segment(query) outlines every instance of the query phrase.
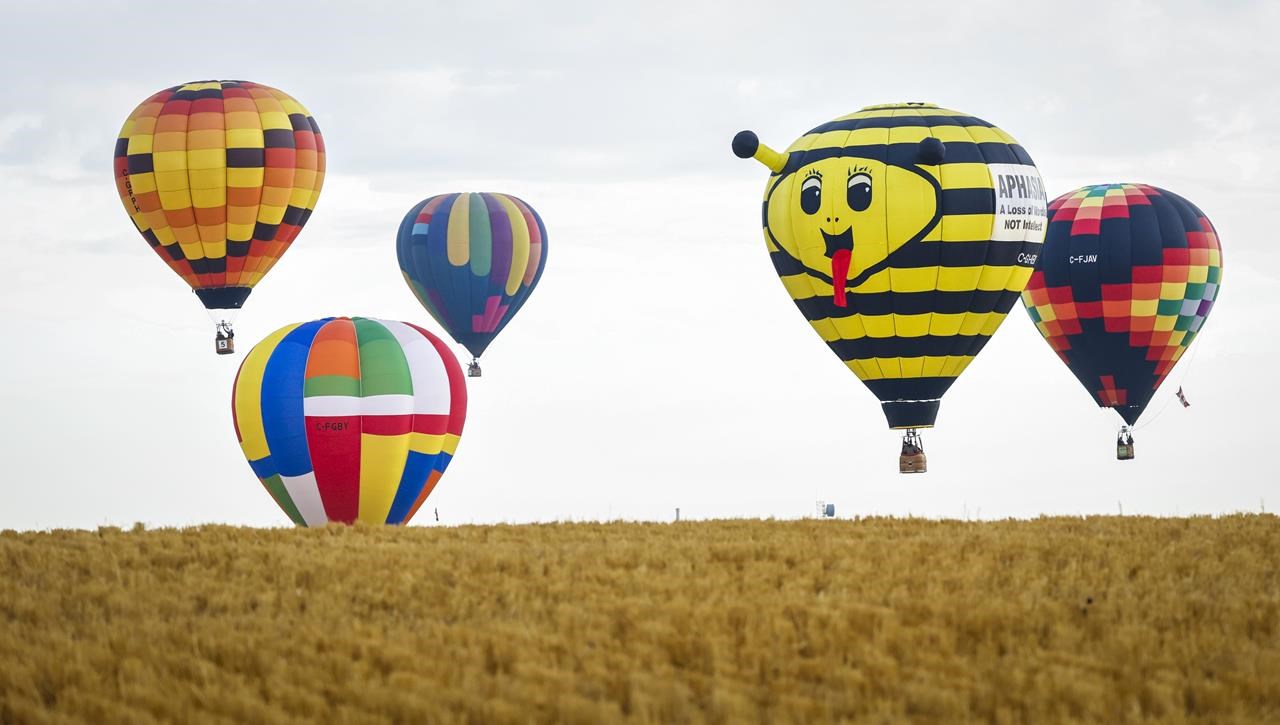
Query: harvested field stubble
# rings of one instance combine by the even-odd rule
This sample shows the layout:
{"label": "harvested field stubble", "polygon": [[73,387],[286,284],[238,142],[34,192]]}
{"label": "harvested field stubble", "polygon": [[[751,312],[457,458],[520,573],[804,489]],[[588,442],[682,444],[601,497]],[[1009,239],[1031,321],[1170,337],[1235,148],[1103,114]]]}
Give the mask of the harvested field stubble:
{"label": "harvested field stubble", "polygon": [[1214,519],[1066,518],[980,523],[896,519],[577,524],[404,529],[336,526],[318,530],[261,530],[212,526],[192,530],[0,533],[0,722],[326,722],[704,720],[720,722],[866,720],[1037,722],[1130,720],[1280,721],[1280,523],[1275,516],[1233,516]]}

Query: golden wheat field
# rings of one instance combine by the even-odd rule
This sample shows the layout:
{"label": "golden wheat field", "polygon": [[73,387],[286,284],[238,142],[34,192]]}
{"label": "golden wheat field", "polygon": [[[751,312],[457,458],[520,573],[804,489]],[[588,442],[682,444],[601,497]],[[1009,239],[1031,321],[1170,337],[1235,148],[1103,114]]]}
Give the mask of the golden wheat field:
{"label": "golden wheat field", "polygon": [[980,523],[894,519],[513,525],[405,529],[336,526],[317,530],[261,530],[216,526],[190,529],[0,534],[0,722],[352,722],[803,722],[844,721],[1116,722],[1129,720],[1280,723],[1280,520],[1270,514],[1215,518],[1066,518]]}

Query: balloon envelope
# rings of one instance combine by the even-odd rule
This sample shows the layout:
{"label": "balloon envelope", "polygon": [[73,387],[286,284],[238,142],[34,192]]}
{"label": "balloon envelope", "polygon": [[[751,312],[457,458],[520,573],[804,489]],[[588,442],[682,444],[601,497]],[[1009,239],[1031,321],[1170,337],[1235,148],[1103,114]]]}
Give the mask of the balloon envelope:
{"label": "balloon envelope", "polygon": [[510,195],[494,193],[463,193],[434,196],[415,205],[402,220],[397,237],[397,255],[405,281],[423,306],[459,344],[478,357],[516,314],[537,284],[547,261],[546,231],[538,214],[528,204]]}
{"label": "balloon envelope", "polygon": [[327,318],[283,327],[260,342],[244,359],[233,387],[233,414],[237,435],[251,468],[286,514],[298,525],[313,526],[333,521],[401,524],[410,520],[439,480],[454,455],[466,414],[466,390],[461,368],[446,344],[429,332],[408,323],[358,318]]}
{"label": "balloon envelope", "polygon": [[1046,200],[1037,170],[1027,152],[1007,133],[976,117],[926,104],[911,103],[869,107],[812,129],[781,154],[760,144],[753,133],[743,131],[734,141],[735,154],[760,160],[773,171],[766,185],[763,207],[764,237],[777,274],[806,319],[839,358],[877,395],[891,428],[922,428],[934,425],[941,397],[996,331],[1026,283],[1043,237]]}
{"label": "balloon envelope", "polygon": [[141,103],[126,120],[116,142],[114,168],[119,196],[138,231],[174,272],[190,285],[207,309],[238,310],[254,287],[286,251],[312,213],[323,183],[325,160],[323,139],[311,114],[292,97],[276,89],[246,81],[201,81],[162,90]]}
{"label": "balloon envelope", "polygon": [[1037,329],[1100,406],[1114,408],[1128,425],[1135,424],[1157,389],[1201,329],[1218,293],[1222,269],[1221,247],[1212,223],[1195,205],[1173,193],[1145,184],[1103,184],[1083,187],[1055,199],[1050,205],[1048,232],[1042,254],[1021,300]]}

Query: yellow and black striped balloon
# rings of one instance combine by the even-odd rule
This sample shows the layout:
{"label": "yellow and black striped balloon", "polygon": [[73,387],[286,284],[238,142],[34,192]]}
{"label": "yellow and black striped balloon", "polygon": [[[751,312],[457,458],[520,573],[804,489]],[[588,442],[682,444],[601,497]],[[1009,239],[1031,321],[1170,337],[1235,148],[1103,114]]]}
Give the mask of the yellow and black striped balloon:
{"label": "yellow and black striped balloon", "polygon": [[891,428],[920,428],[933,426],[941,397],[997,329],[1027,283],[1044,236],[1046,199],[1039,175],[1029,155],[1009,134],[976,117],[928,104],[908,103],[868,107],[812,129],[780,154],[746,130],[733,139],[736,155],[761,161],[773,172],[766,186],[763,208],[764,239],[780,279],[808,321],[835,353],[878,396]]}

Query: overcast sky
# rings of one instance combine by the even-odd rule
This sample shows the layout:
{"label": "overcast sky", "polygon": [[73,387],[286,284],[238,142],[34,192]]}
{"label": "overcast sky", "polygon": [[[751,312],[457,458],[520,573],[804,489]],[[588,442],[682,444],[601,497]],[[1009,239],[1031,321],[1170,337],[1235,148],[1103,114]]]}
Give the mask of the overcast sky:
{"label": "overcast sky", "polygon": [[[485,356],[485,377],[469,384],[470,410],[457,457],[415,523],[446,523],[621,518],[792,516],[811,514],[816,498],[836,503],[838,514],[995,517],[1090,513],[1190,514],[1280,508],[1271,458],[1280,297],[1275,216],[1280,206],[1279,4],[1266,2],[958,3],[803,3],[692,2],[596,3],[232,3],[192,6],[167,2],[5,3],[0,33],[0,197],[4,327],[0,363],[0,528],[92,527],[97,525],[288,524],[243,460],[228,403],[235,370],[250,345],[281,325],[331,315],[372,315],[436,327],[401,281],[393,247],[398,221],[414,202],[440,192],[484,190],[514,193],[538,209],[549,232],[549,260],[539,288]],[[809,328],[774,275],[759,229],[759,201],[768,172],[731,154],[729,140],[744,127],[779,149],[815,125],[873,103],[924,100],[982,117],[1014,135],[1036,160],[1051,197],[1087,183],[1143,182],[1174,190],[1204,209],[1220,233],[1225,259],[1223,291],[1201,335],[1147,410],[1133,462],[1114,461],[1115,414],[1098,409],[1018,307],[947,395],[936,428],[925,433],[930,473],[903,477],[896,472],[897,434],[888,431],[876,400]],[[326,139],[329,171],[316,211],[294,246],[254,293],[236,323],[241,356],[214,356],[209,321],[195,298],[136,234],[115,193],[110,158],[119,126],[137,103],[160,88],[206,78],[250,79],[285,90],[310,108]],[[1168,405],[1180,383],[1193,407]]]}

